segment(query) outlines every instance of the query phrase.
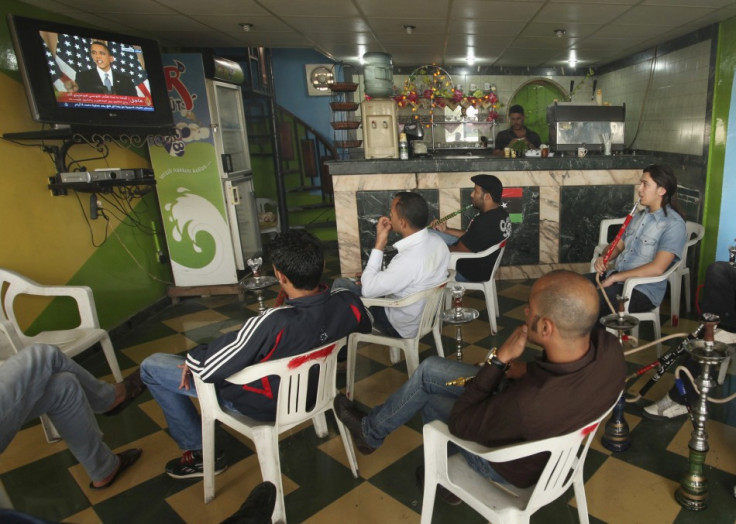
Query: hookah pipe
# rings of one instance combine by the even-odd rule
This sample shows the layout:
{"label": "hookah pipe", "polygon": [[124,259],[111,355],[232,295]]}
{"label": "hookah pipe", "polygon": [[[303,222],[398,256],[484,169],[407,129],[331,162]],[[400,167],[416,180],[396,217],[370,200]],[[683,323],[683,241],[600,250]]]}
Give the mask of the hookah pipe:
{"label": "hookah pipe", "polygon": [[[657,369],[654,374],[635,396],[626,399],[627,404],[636,402],[644,396],[661,378],[666,372],[687,350],[691,341],[701,338],[705,328],[705,322],[701,322],[693,332],[687,335],[685,339],[675,348],[668,351],[653,362],[641,368],[627,377],[626,382],[636,378],[655,368]],[[653,345],[663,341],[667,338],[674,338],[683,334],[676,334],[676,335],[660,339],[644,346],[639,347],[634,351],[639,351]],[[631,352],[627,352],[626,355],[631,354]]]}
{"label": "hookah pipe", "polygon": [[473,204],[469,204],[439,219],[435,221],[433,225],[437,225],[443,223],[452,218],[473,207]]}
{"label": "hookah pipe", "polygon": [[[622,237],[629,225],[639,205],[641,198],[638,198],[634,204],[631,210],[625,219],[615,238],[611,243],[603,256],[603,262],[604,266],[606,268],[616,246]],[[602,293],[612,312],[615,314],[616,312],[609,300],[607,295],[601,285],[600,278],[600,274],[596,273],[596,281]]]}

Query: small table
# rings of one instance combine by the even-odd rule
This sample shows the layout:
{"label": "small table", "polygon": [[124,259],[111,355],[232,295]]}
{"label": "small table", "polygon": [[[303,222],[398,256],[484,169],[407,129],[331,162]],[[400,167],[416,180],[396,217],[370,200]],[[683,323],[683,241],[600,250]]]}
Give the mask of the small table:
{"label": "small table", "polygon": [[479,311],[472,308],[451,308],[441,312],[441,318],[443,322],[456,326],[456,333],[457,349],[456,356],[458,361],[462,361],[463,356],[462,347],[462,325],[478,318],[479,316]]}

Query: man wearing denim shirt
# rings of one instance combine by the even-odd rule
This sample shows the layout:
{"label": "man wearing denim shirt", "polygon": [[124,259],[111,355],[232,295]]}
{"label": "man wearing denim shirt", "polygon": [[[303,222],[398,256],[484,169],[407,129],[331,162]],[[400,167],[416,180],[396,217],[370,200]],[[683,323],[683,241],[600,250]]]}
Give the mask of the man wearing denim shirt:
{"label": "man wearing denim shirt", "polygon": [[[686,226],[676,201],[677,180],[670,168],[664,166],[650,165],[644,169],[637,191],[645,210],[641,211],[634,217],[624,235],[614,249],[610,260],[615,260],[615,268],[609,271],[601,282],[605,292],[612,304],[617,304],[616,296],[621,294],[625,280],[634,277],[655,277],[661,275],[681,258],[687,238]],[[660,282],[640,285],[636,287],[629,298],[629,311],[633,313],[650,311],[660,304],[666,292],[667,280]],[[611,313],[610,309],[601,294],[600,301],[600,317]],[[596,272],[602,275],[608,270],[600,256],[595,263]],[[586,276],[595,282],[595,273]]]}

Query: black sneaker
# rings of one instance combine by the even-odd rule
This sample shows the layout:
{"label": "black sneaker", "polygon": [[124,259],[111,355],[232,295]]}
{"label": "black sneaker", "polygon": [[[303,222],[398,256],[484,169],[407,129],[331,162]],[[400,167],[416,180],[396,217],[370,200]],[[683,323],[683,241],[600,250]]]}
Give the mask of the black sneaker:
{"label": "black sneaker", "polygon": [[[203,459],[201,450],[185,451],[181,458],[173,459],[166,464],[166,472],[170,477],[180,479],[188,478],[203,477]],[[225,460],[223,452],[220,452],[215,459],[215,469],[214,474],[218,475],[227,469],[228,466]]]}

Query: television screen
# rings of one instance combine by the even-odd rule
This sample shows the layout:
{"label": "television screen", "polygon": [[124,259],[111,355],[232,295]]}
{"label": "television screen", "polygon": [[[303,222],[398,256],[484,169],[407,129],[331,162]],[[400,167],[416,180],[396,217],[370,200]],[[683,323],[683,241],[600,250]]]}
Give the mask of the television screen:
{"label": "television screen", "polygon": [[173,124],[158,44],[152,40],[10,15],[9,23],[33,118],[40,122],[88,126],[145,127],[165,127]]}

